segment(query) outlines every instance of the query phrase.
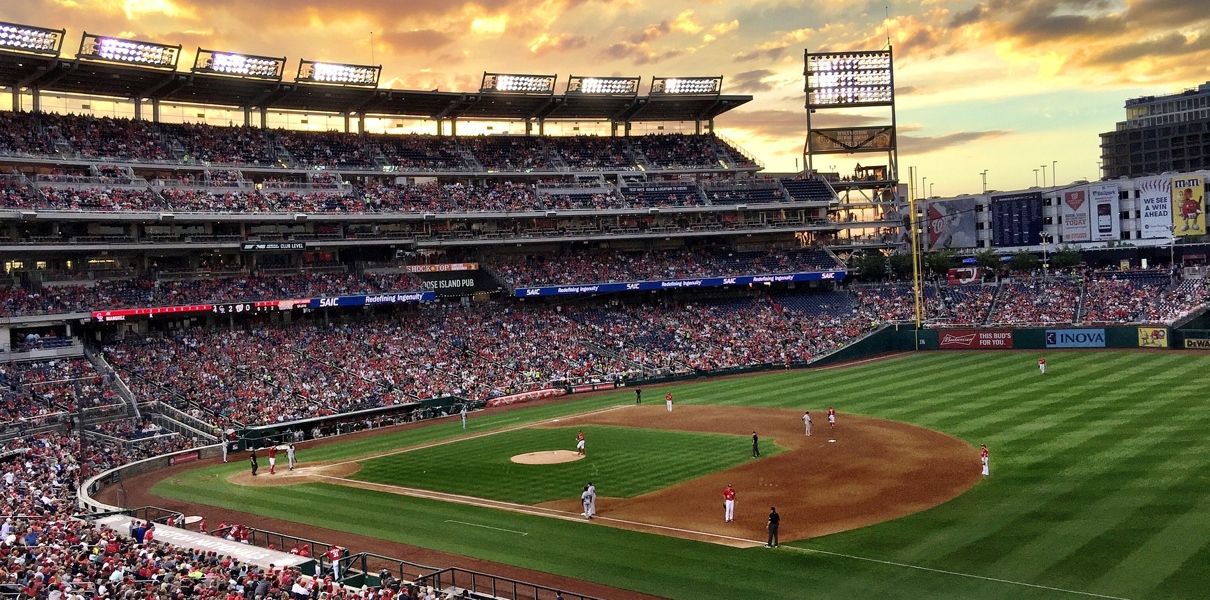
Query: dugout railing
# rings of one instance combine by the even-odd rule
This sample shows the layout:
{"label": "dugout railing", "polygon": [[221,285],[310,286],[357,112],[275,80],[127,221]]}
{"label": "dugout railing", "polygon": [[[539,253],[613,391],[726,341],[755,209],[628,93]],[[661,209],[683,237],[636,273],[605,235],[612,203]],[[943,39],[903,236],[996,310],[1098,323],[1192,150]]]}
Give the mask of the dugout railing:
{"label": "dugout railing", "polygon": [[441,590],[449,590],[457,593],[470,592],[466,597],[485,600],[489,599],[514,600],[554,600],[560,595],[566,600],[602,600],[598,598],[531,583],[455,567],[451,567],[429,575],[429,585]]}

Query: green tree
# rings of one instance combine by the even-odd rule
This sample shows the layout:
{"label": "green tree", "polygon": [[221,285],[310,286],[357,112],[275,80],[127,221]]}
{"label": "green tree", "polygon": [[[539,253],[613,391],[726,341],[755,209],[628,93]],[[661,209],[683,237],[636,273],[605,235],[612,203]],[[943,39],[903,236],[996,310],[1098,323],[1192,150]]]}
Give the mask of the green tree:
{"label": "green tree", "polygon": [[909,279],[912,277],[913,269],[913,262],[911,253],[897,253],[890,256],[890,268],[896,278]]}
{"label": "green tree", "polygon": [[1009,262],[1009,269],[1018,273],[1026,273],[1038,268],[1040,261],[1038,257],[1029,251],[1022,250],[1013,254]]}
{"label": "green tree", "polygon": [[1082,262],[1082,257],[1079,251],[1068,246],[1063,246],[1049,256],[1049,262],[1052,268],[1057,269],[1065,269],[1077,266]]}
{"label": "green tree", "polygon": [[994,271],[999,269],[1002,263],[1001,258],[993,249],[989,248],[975,253],[976,265],[981,268]]}
{"label": "green tree", "polygon": [[859,279],[866,281],[876,281],[885,279],[887,275],[887,262],[885,257],[881,253],[874,251],[867,251],[859,254],[855,254],[849,258],[849,267],[856,269]]}
{"label": "green tree", "polygon": [[924,266],[926,271],[935,276],[942,277],[948,274],[948,270],[957,266],[956,253],[952,250],[947,249],[929,253],[924,256]]}

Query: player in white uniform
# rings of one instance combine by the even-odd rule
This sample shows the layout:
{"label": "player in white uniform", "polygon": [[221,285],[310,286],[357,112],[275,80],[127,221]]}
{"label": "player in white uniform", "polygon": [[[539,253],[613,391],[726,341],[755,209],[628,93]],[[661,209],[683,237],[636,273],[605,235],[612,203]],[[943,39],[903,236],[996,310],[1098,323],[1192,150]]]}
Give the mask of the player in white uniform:
{"label": "player in white uniform", "polygon": [[827,412],[827,416],[830,427],[834,430],[836,419],[836,414],[833,408],[829,407]]}
{"label": "player in white uniform", "polygon": [[724,491],[725,522],[729,522],[733,521],[734,515],[734,507],[736,494],[731,484],[730,483]]}
{"label": "player in white uniform", "polygon": [[295,463],[295,447],[292,442],[287,445],[287,455],[289,467],[289,470],[293,470]]}
{"label": "player in white uniform", "polygon": [[985,444],[981,444],[981,450],[982,476],[989,476],[989,465],[988,450]]}
{"label": "player in white uniform", "polygon": [[588,482],[589,502],[588,511],[589,509],[589,517],[595,516],[596,512],[595,502],[597,498],[596,489],[592,482]]}
{"label": "player in white uniform", "polygon": [[809,411],[805,411],[802,419],[804,423],[805,427],[805,435],[810,438],[811,435],[812,421],[810,416]]}
{"label": "player in white uniform", "polygon": [[465,430],[467,426],[467,409],[464,403],[460,412],[462,427]]}
{"label": "player in white uniform", "polygon": [[577,436],[577,442],[576,446],[577,450],[577,454],[582,455],[586,455],[585,448],[585,438],[582,430],[579,430]]}
{"label": "player in white uniform", "polygon": [[1046,372],[1046,361],[1044,357],[1040,357],[1038,364],[1040,371],[1040,373],[1044,375]]}
{"label": "player in white uniform", "polygon": [[592,516],[590,511],[591,495],[587,486],[585,486],[581,497],[583,508],[583,514],[587,519],[591,520]]}

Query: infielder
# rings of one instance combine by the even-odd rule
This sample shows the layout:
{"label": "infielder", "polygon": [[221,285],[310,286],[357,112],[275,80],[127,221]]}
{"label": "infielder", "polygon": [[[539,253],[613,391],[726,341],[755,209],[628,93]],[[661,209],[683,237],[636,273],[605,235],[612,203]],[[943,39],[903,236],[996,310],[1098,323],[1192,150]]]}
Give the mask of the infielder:
{"label": "infielder", "polygon": [[590,496],[589,501],[589,510],[590,518],[596,514],[595,503],[597,498],[596,489],[590,480],[588,483],[588,491]]}
{"label": "infielder", "polygon": [[268,457],[270,469],[270,475],[275,474],[275,465],[277,446],[275,445],[271,445],[268,450]]}
{"label": "infielder", "polygon": [[668,412],[672,412],[673,408],[673,397],[670,392],[666,394],[665,399],[666,403],[666,407]]}
{"label": "infielder", "polygon": [[1040,373],[1044,375],[1046,372],[1046,361],[1044,357],[1040,357],[1038,362],[1039,370],[1040,368]]}
{"label": "infielder", "polygon": [[295,463],[295,445],[291,442],[287,447],[287,455],[289,466],[289,470],[293,470]]}
{"label": "infielder", "polygon": [[586,456],[585,445],[585,438],[582,430],[579,430],[577,436],[577,442],[576,444],[577,454],[582,456]]}
{"label": "infielder", "polygon": [[467,411],[466,406],[467,405],[463,404],[460,414],[461,418],[462,428],[466,430],[467,424]]}
{"label": "infielder", "polygon": [[986,444],[981,444],[981,450],[982,476],[989,476],[989,467],[988,450]]}
{"label": "infielder", "polygon": [[810,438],[811,435],[812,421],[810,416],[809,411],[805,411],[802,419],[804,423],[805,427],[805,435]]}
{"label": "infielder", "polygon": [[583,490],[582,497],[581,495],[584,516],[590,521],[592,517],[590,510],[591,496],[588,486],[586,485]]}
{"label": "infielder", "polygon": [[729,484],[724,491],[725,522],[733,522],[734,508],[736,493],[731,484]]}
{"label": "infielder", "polygon": [[830,428],[834,430],[836,419],[836,414],[833,408],[830,406],[827,412],[827,417],[830,427]]}

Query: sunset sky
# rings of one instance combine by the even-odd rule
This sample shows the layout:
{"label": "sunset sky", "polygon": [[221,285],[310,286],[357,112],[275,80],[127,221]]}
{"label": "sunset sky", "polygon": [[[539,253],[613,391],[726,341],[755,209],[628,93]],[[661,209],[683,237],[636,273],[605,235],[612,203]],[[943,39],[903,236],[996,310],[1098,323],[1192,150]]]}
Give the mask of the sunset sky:
{"label": "sunset sky", "polygon": [[[0,20],[68,29],[65,55],[73,54],[83,31],[184,45],[183,69],[189,69],[196,47],[288,57],[293,70],[299,58],[383,65],[383,87],[477,91],[483,71],[559,74],[560,93],[568,75],[642,75],[645,89],[652,75],[724,75],[724,93],[753,94],[754,102],[717,120],[718,130],[763,160],[770,170],[792,171],[802,149],[805,127],[802,51],[879,49],[890,39],[896,55],[901,177],[916,165],[938,196],[980,191],[982,169],[995,190],[1033,186],[1036,170],[1057,160],[1059,182],[1098,177],[1099,137],[1125,116],[1123,104],[1127,97],[1175,92],[1210,80],[1210,15],[1205,0],[1025,0],[888,2],[775,0],[478,0],[7,0],[0,3]],[[880,122],[884,115],[873,111],[845,117],[843,122]],[[839,158],[815,166],[851,169],[851,161]]]}

